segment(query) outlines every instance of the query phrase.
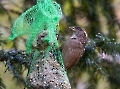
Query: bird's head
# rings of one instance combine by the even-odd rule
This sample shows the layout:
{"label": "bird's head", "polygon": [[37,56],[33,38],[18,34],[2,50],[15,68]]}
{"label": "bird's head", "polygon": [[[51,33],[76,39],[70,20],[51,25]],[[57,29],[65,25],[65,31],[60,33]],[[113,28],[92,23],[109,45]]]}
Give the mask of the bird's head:
{"label": "bird's head", "polygon": [[71,37],[72,40],[77,40],[83,44],[85,46],[88,39],[87,33],[86,33],[85,29],[77,26],[70,26],[69,29],[70,29],[74,32],[73,33]]}

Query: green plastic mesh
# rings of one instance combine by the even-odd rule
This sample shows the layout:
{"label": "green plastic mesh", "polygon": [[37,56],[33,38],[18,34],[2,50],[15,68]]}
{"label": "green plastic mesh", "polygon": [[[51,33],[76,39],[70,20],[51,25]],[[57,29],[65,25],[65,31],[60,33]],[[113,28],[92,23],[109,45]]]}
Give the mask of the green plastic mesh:
{"label": "green plastic mesh", "polygon": [[[30,63],[30,66],[26,81],[27,88],[30,89],[71,89],[71,87],[68,79],[67,74],[65,70],[62,58],[62,55],[59,49],[58,40],[57,41],[58,28],[58,24],[62,15],[62,13],[60,5],[55,2],[51,0],[37,0],[37,4],[25,12],[17,19],[13,25],[12,30],[12,34],[9,39],[12,40],[21,35],[26,34],[28,35],[27,42],[26,41],[27,46],[27,50],[26,51],[31,53],[34,55],[33,58]],[[40,38],[40,41],[36,43],[40,43],[42,45],[40,49],[39,48],[37,49],[33,52],[32,47],[34,40],[41,34],[47,34],[44,38]]]}
{"label": "green plastic mesh", "polygon": [[58,29],[57,26],[59,22],[62,15],[62,13],[60,5],[55,2],[51,0],[38,0],[36,5],[32,7],[25,12],[17,19],[13,25],[12,30],[12,35],[8,38],[11,40],[12,40],[20,35],[26,34],[28,35],[27,44],[27,52],[31,52],[31,50],[32,44],[37,35],[44,30],[47,30],[48,32],[48,36],[46,38],[48,41],[52,43],[53,42],[57,44],[55,45],[58,45],[57,42],[58,44],[56,36],[57,30],[55,29]]}
{"label": "green plastic mesh", "polygon": [[64,68],[58,60],[59,60],[63,57],[61,57],[59,49],[54,45],[56,44],[52,44],[45,49],[47,50],[41,51],[35,51],[33,59],[31,63],[31,65],[27,78],[27,84],[26,84],[28,88],[29,89],[71,89],[71,86],[68,79],[66,72]]}

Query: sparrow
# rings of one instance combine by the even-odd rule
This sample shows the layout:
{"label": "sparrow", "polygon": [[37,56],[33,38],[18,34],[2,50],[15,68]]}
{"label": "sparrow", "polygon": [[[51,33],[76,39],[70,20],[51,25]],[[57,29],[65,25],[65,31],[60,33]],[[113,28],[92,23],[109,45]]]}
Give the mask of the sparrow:
{"label": "sparrow", "polygon": [[62,50],[62,54],[65,67],[67,70],[71,69],[79,60],[81,56],[82,58],[83,53],[84,55],[85,50],[85,46],[87,42],[88,38],[88,36],[84,28],[83,28],[76,26],[72,26],[68,28],[72,30],[72,32],[73,32],[71,37],[66,40],[63,44]]}

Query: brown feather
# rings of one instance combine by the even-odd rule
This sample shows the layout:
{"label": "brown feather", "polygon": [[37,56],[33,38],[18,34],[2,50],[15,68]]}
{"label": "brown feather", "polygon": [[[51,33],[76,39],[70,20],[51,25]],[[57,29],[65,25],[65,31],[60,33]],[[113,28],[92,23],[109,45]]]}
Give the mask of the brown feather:
{"label": "brown feather", "polygon": [[67,39],[63,46],[62,52],[65,66],[67,70],[71,68],[79,61],[80,57],[82,57],[82,56],[84,53],[85,47],[87,40],[87,35],[86,31],[82,28],[73,26],[73,27],[70,28],[73,30],[73,34],[72,34],[71,38]]}

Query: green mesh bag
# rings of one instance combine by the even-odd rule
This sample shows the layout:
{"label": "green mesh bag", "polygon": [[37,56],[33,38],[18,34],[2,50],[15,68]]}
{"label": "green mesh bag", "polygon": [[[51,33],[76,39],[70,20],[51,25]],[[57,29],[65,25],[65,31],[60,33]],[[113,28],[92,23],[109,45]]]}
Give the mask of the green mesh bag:
{"label": "green mesh bag", "polygon": [[47,35],[49,36],[45,38],[52,43],[53,42],[55,42],[57,46],[56,31],[57,28],[58,30],[57,26],[59,22],[62,15],[62,11],[61,10],[60,5],[55,2],[51,0],[38,0],[37,4],[29,9],[25,12],[17,19],[13,25],[12,30],[12,35],[8,38],[11,40],[12,40],[18,36],[21,35],[26,34],[28,35],[27,44],[27,52],[31,52],[31,47],[34,40],[43,29],[47,30],[49,35]]}
{"label": "green mesh bag", "polygon": [[27,78],[27,83],[26,81],[27,85],[26,83],[28,89],[71,89],[71,86],[68,79],[66,72],[62,63],[64,62],[59,61],[57,61],[62,59],[62,58],[61,54],[59,50],[55,45],[56,44],[52,44],[45,49],[47,50],[41,51],[35,51],[33,59],[31,63],[31,65]]}
{"label": "green mesh bag", "polygon": [[[62,16],[62,13],[60,5],[55,2],[51,0],[37,0],[37,4],[29,9],[25,12],[17,19],[13,25],[12,30],[12,35],[8,38],[11,40],[12,40],[21,35],[27,34],[28,36],[26,44],[27,44],[27,49],[26,51],[31,53],[34,55],[31,61],[30,62],[30,68],[29,68],[27,77],[26,81],[27,89],[71,89],[71,87],[68,79],[67,74],[65,70],[62,58],[62,55],[59,49],[58,41],[57,39],[57,35],[59,31],[58,28],[58,24]],[[37,49],[33,52],[32,48],[33,42],[40,34],[44,34],[47,33],[44,38],[40,37],[40,42],[36,42],[41,44],[40,49]]]}

